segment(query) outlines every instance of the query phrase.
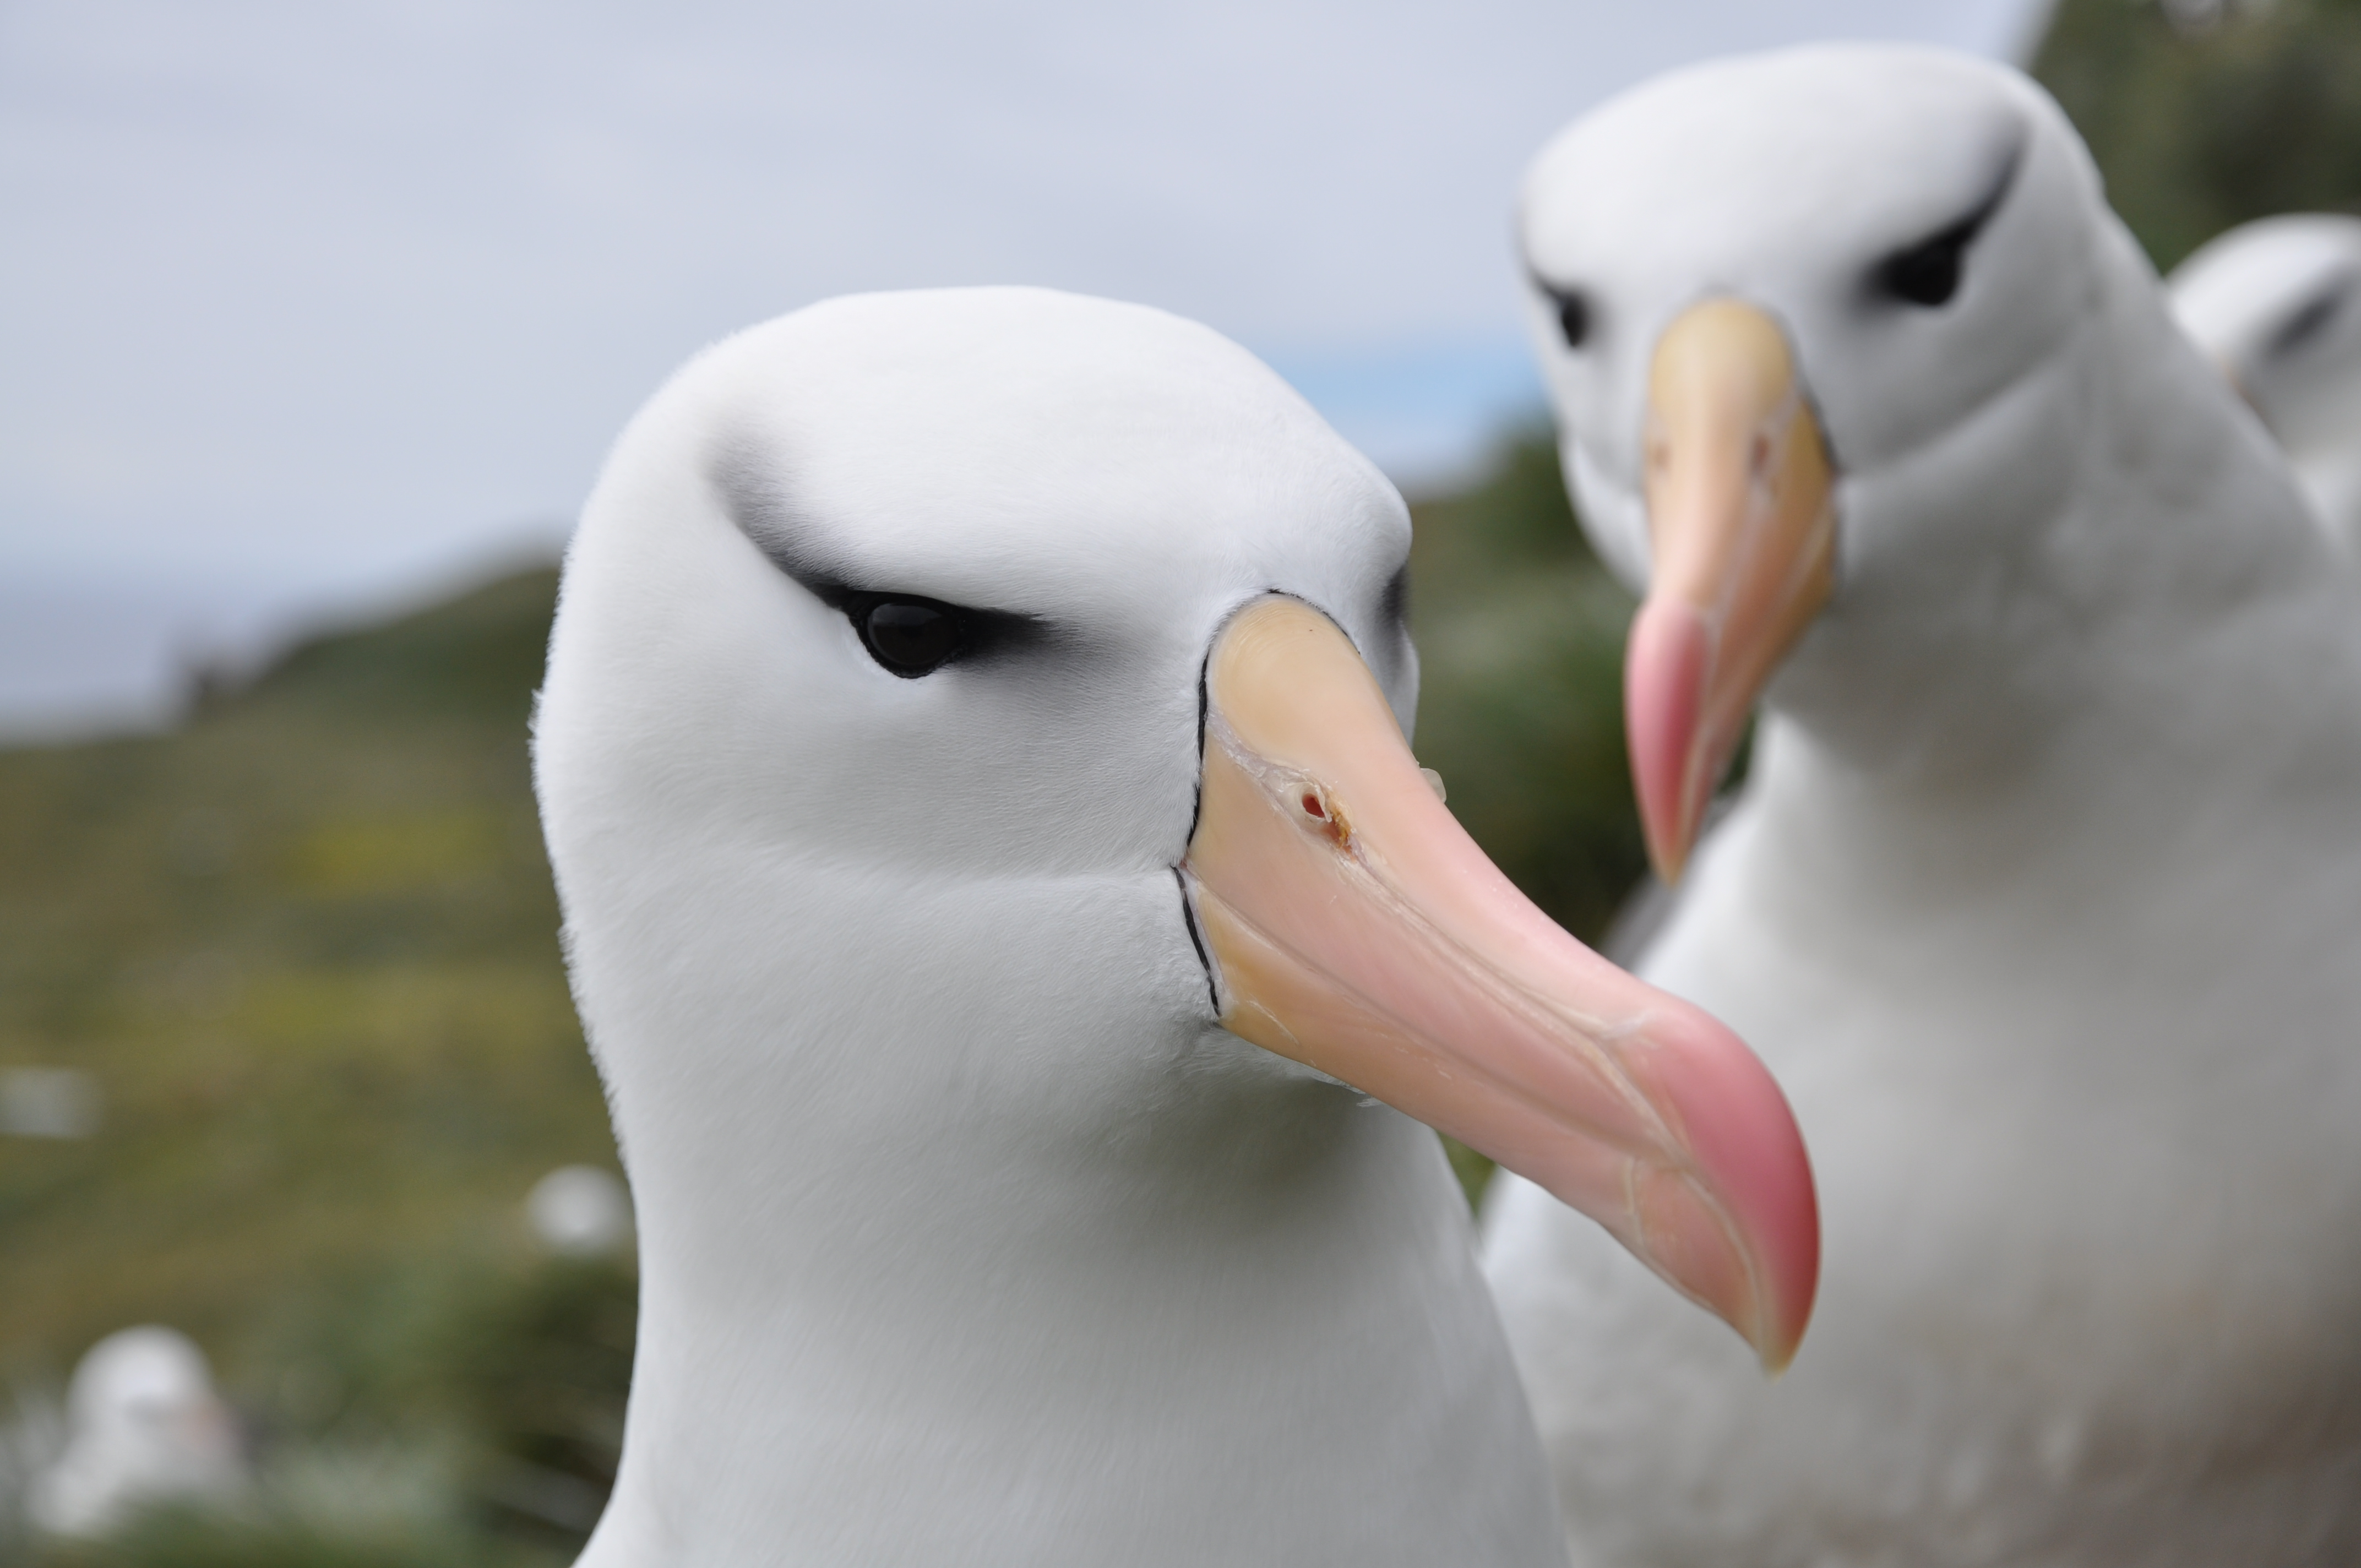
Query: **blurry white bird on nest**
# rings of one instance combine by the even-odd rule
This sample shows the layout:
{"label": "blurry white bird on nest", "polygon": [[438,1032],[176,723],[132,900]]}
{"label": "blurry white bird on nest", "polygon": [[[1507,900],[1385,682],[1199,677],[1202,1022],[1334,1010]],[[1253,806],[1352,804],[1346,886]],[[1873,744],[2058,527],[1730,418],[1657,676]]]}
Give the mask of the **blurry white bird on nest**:
{"label": "blurry white bird on nest", "polygon": [[537,1181],[528,1195],[524,1208],[531,1229],[541,1245],[558,1256],[579,1259],[613,1256],[628,1253],[633,1236],[630,1196],[621,1180],[606,1168],[576,1163],[553,1169]]}
{"label": "blurry white bird on nest", "polygon": [[2361,579],[2335,566],[2279,454],[2181,333],[2061,112],[2018,72],[1932,51],[1833,46],[1708,64],[1642,85],[1574,125],[1538,157],[1521,199],[1532,316],[1583,519],[1603,555],[1645,597],[1630,637],[1627,722],[1653,857],[1674,876],[1760,692],[1752,770],[1736,807],[1705,842],[1640,972],[1730,1023],[1761,1051],[1792,1097],[1820,1179],[1828,1252],[1815,1336],[1775,1386],[1679,1313],[1543,1190],[1505,1178],[1488,1212],[1486,1256],[1584,1564],[2288,1564],[2361,1562]]}
{"label": "blurry white bird on nest", "polygon": [[611,1101],[638,1212],[643,1305],[620,1476],[585,1564],[1538,1564],[1563,1561],[1543,1461],[1436,1139],[1398,1109],[1456,1134],[1594,1214],[1665,1277],[1741,1329],[1748,1360],[1784,1361],[1808,1312],[1817,1252],[1809,1175],[1784,1101],[1733,1036],[1580,948],[1519,895],[1451,819],[1405,743],[1417,678],[1401,612],[1409,519],[1395,491],[1272,374],[1213,333],[1153,311],[1025,289],[844,298],[741,334],[684,369],[620,438],[571,546],[536,729],[537,776],[579,1001]]}
{"label": "blurry white bird on nest", "polygon": [[169,1503],[219,1502],[237,1496],[248,1479],[244,1444],[236,1419],[215,1392],[204,1354],[184,1335],[168,1327],[151,1325],[123,1330],[102,1340],[82,1356],[68,1387],[66,1450],[34,1480],[27,1499],[32,1523],[54,1535],[101,1537],[126,1522],[143,1508]]}
{"label": "blurry white bird on nest", "polygon": [[2294,213],[2247,223],[2209,242],[2176,269],[2169,280],[2173,310],[2183,326],[2246,398],[2293,462],[2301,487],[2334,541],[2347,554],[2361,554],[2361,216]]}

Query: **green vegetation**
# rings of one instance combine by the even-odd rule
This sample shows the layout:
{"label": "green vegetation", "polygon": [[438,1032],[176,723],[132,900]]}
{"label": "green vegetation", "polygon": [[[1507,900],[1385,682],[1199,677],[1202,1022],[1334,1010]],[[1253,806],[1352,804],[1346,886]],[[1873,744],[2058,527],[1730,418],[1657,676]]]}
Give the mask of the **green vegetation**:
{"label": "green vegetation", "polygon": [[553,577],[541,574],[503,583],[390,629],[303,646],[245,692],[207,704],[176,734],[0,755],[0,1066],[75,1067],[95,1076],[105,1098],[101,1131],[87,1141],[0,1140],[0,1244],[11,1264],[0,1320],[0,1355],[17,1365],[63,1365],[97,1334],[159,1313],[230,1355],[265,1281],[333,1279],[393,1256],[516,1249],[521,1197],[551,1165],[614,1157],[556,957],[555,906],[528,788],[523,728],[551,605]]}
{"label": "green vegetation", "polygon": [[[534,1179],[555,1164],[614,1161],[601,1100],[558,964],[555,908],[529,790],[524,727],[554,599],[553,574],[507,580],[394,626],[302,646],[246,690],[208,699],[172,734],[0,754],[0,1067],[77,1068],[98,1080],[104,1106],[96,1135],[79,1141],[0,1136],[0,1366],[20,1388],[55,1387],[84,1347],[119,1326],[161,1320],[192,1332],[212,1352],[230,1394],[261,1433],[367,1451],[397,1442],[441,1453],[458,1510],[476,1478],[499,1471],[502,1422],[462,1421],[483,1337],[509,1332],[549,1267],[529,1245],[520,1205]],[[354,1548],[438,1539],[433,1508]],[[245,1549],[259,1563],[273,1534],[254,1524]],[[206,1530],[159,1520],[157,1530],[195,1542]],[[210,1562],[196,1546],[146,1561]]]}
{"label": "green vegetation", "polygon": [[2284,211],[2361,211],[2361,0],[2061,0],[2033,67],[2088,139],[2106,180],[2110,199],[2160,268],[2169,269],[2208,238],[2242,222]]}

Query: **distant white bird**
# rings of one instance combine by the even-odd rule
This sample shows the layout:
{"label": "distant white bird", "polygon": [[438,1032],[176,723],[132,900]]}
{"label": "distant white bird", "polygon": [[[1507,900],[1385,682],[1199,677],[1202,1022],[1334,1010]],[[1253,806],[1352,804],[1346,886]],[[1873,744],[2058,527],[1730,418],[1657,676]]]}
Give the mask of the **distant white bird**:
{"label": "distant white bird", "polygon": [[1931,52],[1851,46],[1735,60],[1668,75],[1601,107],[1543,150],[1525,184],[1521,225],[1536,328],[1583,516],[1603,554],[1646,595],[1630,640],[1629,716],[1640,794],[1657,861],[1674,872],[1759,690],[1765,700],[1742,799],[1706,843],[1640,972],[1728,1020],[1763,1053],[1793,1099],[1820,1177],[1828,1254],[1815,1335],[1777,1385],[1679,1313],[1543,1191],[1510,1178],[1488,1212],[1487,1260],[1586,1564],[2257,1565],[2361,1563],[2361,578],[2335,568],[2277,452],[2170,320],[2154,274],[2103,204],[2091,161],[2055,104],[2015,71]]}
{"label": "distant white bird", "polygon": [[249,1479],[236,1420],[215,1393],[203,1353],[184,1335],[165,1326],[143,1326],[117,1332],[93,1345],[77,1367],[68,1389],[66,1451],[32,1482],[27,1512],[38,1528],[63,1536],[99,1537],[114,1530],[142,1508],[170,1502],[217,1501],[235,1497]]}
{"label": "distant white bird", "polygon": [[1265,367],[1215,334],[1153,310],[997,288],[835,300],[738,335],[683,370],[621,437],[571,546],[536,732],[537,776],[582,1013],[607,1082],[638,1210],[642,1293],[639,1351],[619,1480],[585,1564],[1535,1564],[1563,1561],[1542,1459],[1436,1140],[1380,1100],[1456,1133],[1579,1202],[1778,1362],[1801,1332],[1817,1256],[1808,1172],[1776,1088],[1727,1032],[1576,945],[1514,891],[1453,821],[1404,743],[1416,669],[1400,616],[1409,518],[1393,489]]}
{"label": "distant white bird", "polygon": [[70,1069],[0,1068],[0,1135],[65,1140],[90,1136],[100,1121],[101,1098],[96,1081],[89,1073]]}
{"label": "distant white bird", "polygon": [[526,1199],[527,1216],[537,1237],[555,1253],[571,1257],[596,1257],[620,1252],[630,1245],[633,1229],[629,1194],[621,1180],[608,1169],[584,1165],[569,1165],[551,1170],[537,1182]]}
{"label": "distant white bird", "polygon": [[2169,280],[2173,308],[2182,325],[2234,382],[2286,451],[2312,505],[2343,551],[2361,555],[2361,217],[2304,213],[2275,216],[2241,225],[2208,243],[2176,269]]}

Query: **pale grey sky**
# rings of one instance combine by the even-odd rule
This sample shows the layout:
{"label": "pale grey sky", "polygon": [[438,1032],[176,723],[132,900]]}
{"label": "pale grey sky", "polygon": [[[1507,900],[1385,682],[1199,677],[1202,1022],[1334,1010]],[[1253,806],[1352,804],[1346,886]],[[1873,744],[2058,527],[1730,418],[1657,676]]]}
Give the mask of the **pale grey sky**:
{"label": "pale grey sky", "polygon": [[620,423],[675,364],[720,333],[842,291],[958,282],[1025,280],[1145,301],[1204,320],[1263,354],[1398,477],[1413,484],[1466,465],[1485,432],[1537,399],[1518,340],[1505,212],[1521,165],[1552,129],[1614,89],[1686,59],[1817,37],[1899,37],[2001,55],[2023,44],[2039,0],[1213,0],[1128,5],[885,0],[839,5],[518,0],[0,0],[0,728],[113,704],[153,707],[175,657],[337,604],[407,591],[563,526]]}

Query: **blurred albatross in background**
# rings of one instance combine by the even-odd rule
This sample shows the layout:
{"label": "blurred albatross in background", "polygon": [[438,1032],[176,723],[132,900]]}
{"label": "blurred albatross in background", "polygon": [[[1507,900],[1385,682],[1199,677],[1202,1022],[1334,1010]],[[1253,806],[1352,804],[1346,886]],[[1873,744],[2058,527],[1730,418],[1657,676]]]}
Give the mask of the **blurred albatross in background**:
{"label": "blurred albatross in background", "polygon": [[1765,698],[1743,798],[1703,845],[1640,972],[1729,1022],[1762,1051],[1796,1105],[1822,1186],[1828,1263],[1815,1337],[1777,1385],[1676,1310],[1543,1190],[1508,1178],[1488,1212],[1487,1257],[1584,1564],[2289,1564],[2361,1561],[2361,604],[2265,436],[2171,321],[2153,272],[2104,205],[2087,154],[2052,102],[2014,71],[1930,52],[1845,46],[1715,63],[1644,84],[1572,126],[1533,165],[1521,214],[1535,324],[1584,520],[1605,557],[1643,592],[1626,670],[1635,771],[1653,857],[1675,875],[1759,691]]}
{"label": "blurred albatross in background", "polygon": [[92,1347],[78,1365],[68,1389],[66,1451],[34,1480],[27,1499],[31,1520],[44,1531],[67,1537],[99,1538],[126,1524],[144,1509],[168,1505],[218,1505],[236,1497],[249,1480],[246,1450],[236,1418],[215,1391],[207,1360],[192,1340],[168,1326],[146,1325],[116,1332]]}
{"label": "blurred albatross in background", "polygon": [[2287,452],[2303,488],[2335,543],[2348,554],[2361,553],[2361,217],[2330,214],[2290,214],[2247,223],[2211,241],[2177,268],[2169,280],[2174,313],[2185,329],[2227,375]]}
{"label": "blurred albatross in background", "polygon": [[1741,1329],[1748,1362],[1786,1360],[1809,1310],[1817,1250],[1809,1171],[1778,1090],[1731,1035],[1579,947],[1518,894],[1444,809],[1405,743],[1416,672],[1400,610],[1409,519],[1392,488],[1259,363],[1210,332],[1152,311],[1024,289],[840,299],[738,335],[683,370],[621,437],[571,547],[536,731],[537,776],[582,1012],[610,1094],[638,1212],[643,1310],[620,1478],[585,1564],[1562,1563],[1543,1461],[1436,1139],[1388,1104],[1456,1134],[1593,1214],[1663,1276]]}

